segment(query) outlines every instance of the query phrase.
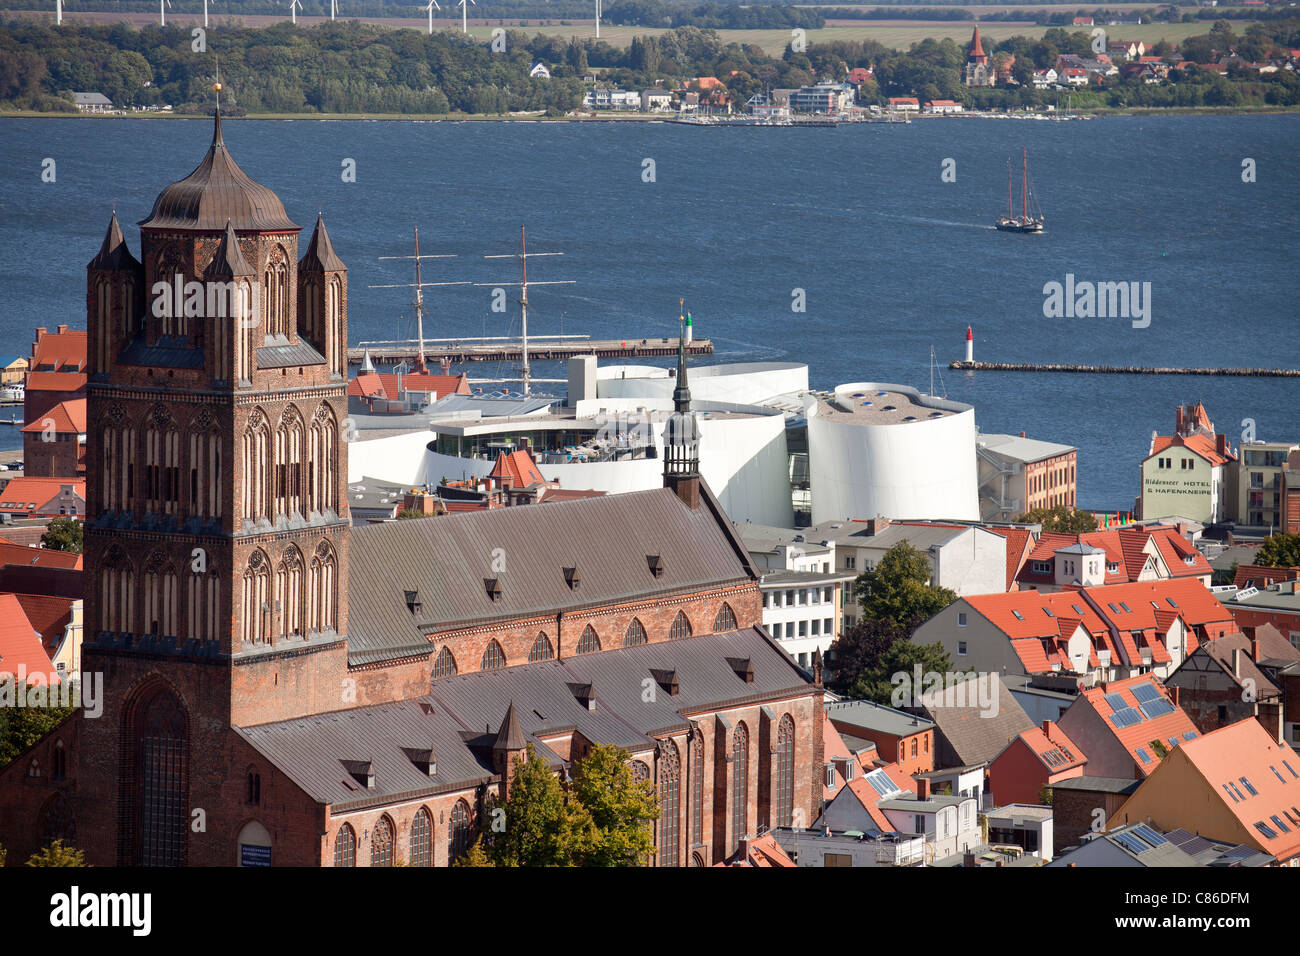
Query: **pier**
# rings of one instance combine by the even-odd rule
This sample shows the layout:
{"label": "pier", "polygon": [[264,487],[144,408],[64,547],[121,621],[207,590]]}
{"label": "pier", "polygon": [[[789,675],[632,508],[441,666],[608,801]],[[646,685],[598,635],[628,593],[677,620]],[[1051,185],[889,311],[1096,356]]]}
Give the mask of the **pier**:
{"label": "pier", "polygon": [[[577,356],[594,354],[601,358],[661,357],[676,356],[678,345],[677,337],[616,340],[593,340],[583,336],[563,336],[550,339],[529,337],[528,344],[529,361],[562,360]],[[475,339],[435,340],[431,339],[424,342],[425,360],[433,364],[444,358],[453,363],[481,361],[521,361],[523,357],[521,342],[511,339]],[[386,363],[418,361],[419,346],[416,341],[362,342],[347,350],[350,365],[359,365],[368,350],[372,361]],[[686,345],[686,353],[692,355],[712,355],[714,350],[711,340],[695,338]]]}
{"label": "pier", "polygon": [[1300,378],[1300,369],[1236,368],[1210,368],[1200,367],[1174,368],[1170,367],[1108,366],[1052,364],[999,363],[967,361],[953,361],[949,363],[949,369],[958,370],[1100,374],[1165,375],[1186,375],[1250,377],[1275,377]]}

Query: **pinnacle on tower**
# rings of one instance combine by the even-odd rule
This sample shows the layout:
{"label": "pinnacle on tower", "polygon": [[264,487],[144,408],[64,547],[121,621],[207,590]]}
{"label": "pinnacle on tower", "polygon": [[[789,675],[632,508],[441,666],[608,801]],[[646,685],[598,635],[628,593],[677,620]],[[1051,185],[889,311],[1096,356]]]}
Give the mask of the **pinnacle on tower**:
{"label": "pinnacle on tower", "polygon": [[89,264],[89,268],[101,270],[118,270],[139,268],[140,264],[131,253],[127,245],[115,212],[114,212],[99,252]]}

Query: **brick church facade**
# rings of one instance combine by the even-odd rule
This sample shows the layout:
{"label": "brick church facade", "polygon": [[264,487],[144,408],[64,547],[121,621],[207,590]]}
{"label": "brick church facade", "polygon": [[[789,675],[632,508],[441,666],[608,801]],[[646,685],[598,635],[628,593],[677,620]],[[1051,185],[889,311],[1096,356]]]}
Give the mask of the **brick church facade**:
{"label": "brick church facade", "polygon": [[273,192],[250,179],[228,155],[218,114],[208,154],[190,175],[162,191],[141,228],[141,259],[133,257],[115,215],[87,273],[89,362],[83,671],[103,674],[103,715],[78,712],[0,772],[0,843],[20,859],[56,837],[76,844],[92,865],[447,865],[469,846],[487,801],[500,798],[513,762],[529,743],[564,777],[595,742],[625,747],[635,776],[652,782],[659,799],[655,865],[710,865],[765,827],[811,822],[821,810],[823,692],[819,672],[801,670],[762,629],[759,572],[700,475],[684,354],[679,357],[677,412],[668,421],[664,488],[636,493],[352,528],[347,503],[347,273],[320,219],[299,258],[299,230]]}

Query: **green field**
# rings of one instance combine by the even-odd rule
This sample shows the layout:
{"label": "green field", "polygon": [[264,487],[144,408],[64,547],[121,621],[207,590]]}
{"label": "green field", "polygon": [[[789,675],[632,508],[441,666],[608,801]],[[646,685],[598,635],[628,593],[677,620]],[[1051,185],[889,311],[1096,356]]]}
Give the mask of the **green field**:
{"label": "green field", "polygon": [[[808,31],[808,42],[815,43],[836,40],[854,41],[872,39],[888,47],[903,50],[928,37],[939,39],[949,37],[962,44],[969,41],[973,28],[973,22],[919,22],[902,25],[895,22],[881,25],[868,23]],[[1150,45],[1160,40],[1179,42],[1189,37],[1208,33],[1211,23],[1190,23],[1127,25],[1107,28],[1110,36],[1129,41],[1140,41]],[[769,55],[780,56],[791,38],[790,30],[719,30],[719,34],[725,42],[759,45]],[[981,36],[995,41],[1014,36],[1040,37],[1049,28],[1031,24],[988,23],[980,25]],[[601,26],[601,39],[614,45],[628,46],[633,37],[668,32],[662,28]],[[591,25],[576,26],[518,27],[522,32],[564,36],[592,37]],[[484,42],[491,38],[491,27],[470,27],[470,34]],[[1244,30],[1247,23],[1243,21],[1235,29]],[[1088,33],[1091,28],[1078,28]]]}

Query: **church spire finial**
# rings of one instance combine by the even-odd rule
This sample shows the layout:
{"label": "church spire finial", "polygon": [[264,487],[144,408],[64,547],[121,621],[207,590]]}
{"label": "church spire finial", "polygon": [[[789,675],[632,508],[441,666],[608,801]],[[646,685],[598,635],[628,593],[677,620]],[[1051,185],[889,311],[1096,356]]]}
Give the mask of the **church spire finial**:
{"label": "church spire finial", "polygon": [[685,299],[679,299],[679,336],[677,382],[674,392],[674,403],[676,412],[685,412],[690,410],[691,397],[687,378],[686,357],[686,346],[692,338],[692,326],[689,312],[684,315],[680,311]]}
{"label": "church spire finial", "polygon": [[216,95],[216,106],[214,116],[214,127],[212,145],[224,145],[221,126],[220,99],[220,94],[223,88],[223,85],[220,80],[219,65],[219,53],[216,57],[216,72],[213,86],[213,90]]}

